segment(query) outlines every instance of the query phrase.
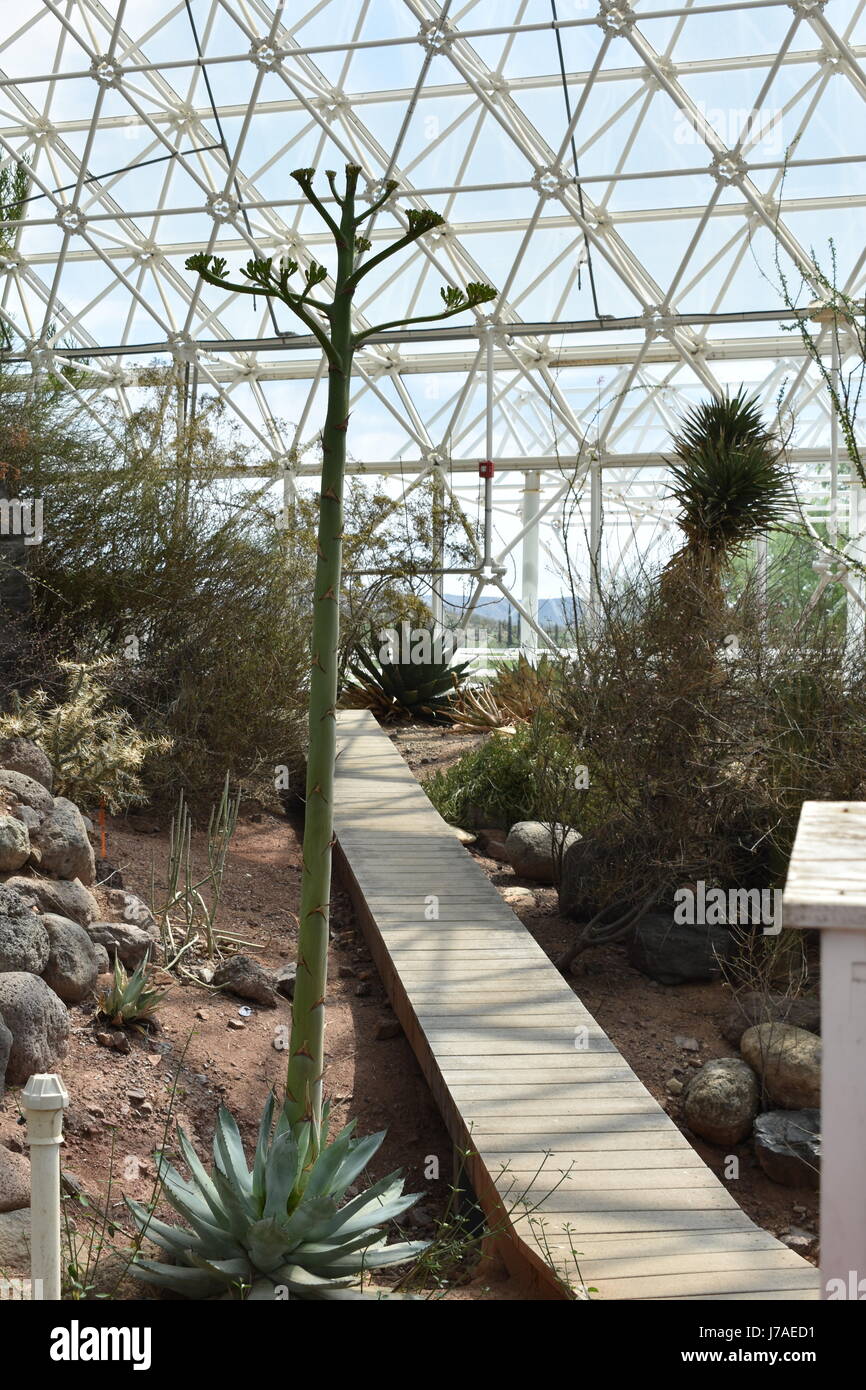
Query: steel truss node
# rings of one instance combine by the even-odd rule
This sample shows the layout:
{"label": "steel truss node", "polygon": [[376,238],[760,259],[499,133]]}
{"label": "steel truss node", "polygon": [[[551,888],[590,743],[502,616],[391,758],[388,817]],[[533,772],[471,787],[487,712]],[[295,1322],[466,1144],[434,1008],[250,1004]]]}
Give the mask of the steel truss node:
{"label": "steel truss node", "polygon": [[[866,0],[731,0],[661,7],[652,0],[583,0],[567,9],[544,0],[311,0],[304,6],[258,0],[20,0],[0,17],[0,159],[29,161],[32,185],[22,220],[0,222],[0,317],[15,341],[14,357],[41,373],[83,354],[90,363],[86,383],[68,386],[86,411],[102,391],[132,410],[140,369],[155,359],[179,364],[197,389],[217,392],[249,434],[263,461],[249,472],[285,489],[316,475],[324,376],[318,348],[268,303],[213,290],[184,270],[185,256],[204,248],[237,264],[253,252],[308,261],[324,254],[321,226],[308,218],[287,170],[361,163],[370,200],[390,177],[400,188],[372,220],[374,243],[401,228],[404,208],[434,206],[447,220],[358,305],[358,328],[433,301],[439,286],[483,279],[500,289],[494,315],[444,329],[381,334],[358,356],[354,411],[357,466],[412,487],[433,474],[467,510],[481,503],[487,523],[474,575],[507,591],[520,574],[522,643],[544,640],[536,620],[539,571],[555,565],[566,502],[578,477],[589,551],[613,570],[641,538],[671,525],[659,452],[678,413],[697,398],[743,380],[797,421],[792,453],[810,513],[843,519],[849,496],[827,394],[802,345],[779,282],[802,283],[805,306],[817,284],[811,256],[835,240],[838,286],[855,299],[864,295]],[[496,478],[478,481],[478,459],[496,459]],[[830,330],[814,328],[830,355]],[[850,515],[866,518],[857,496]]]}

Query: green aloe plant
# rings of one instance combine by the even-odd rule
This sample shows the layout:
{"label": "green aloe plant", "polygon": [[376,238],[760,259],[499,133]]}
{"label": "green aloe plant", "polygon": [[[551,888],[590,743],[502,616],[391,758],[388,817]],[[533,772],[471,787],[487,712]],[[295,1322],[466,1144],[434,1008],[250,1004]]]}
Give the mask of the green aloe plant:
{"label": "green aloe plant", "polygon": [[395,1297],[362,1287],[363,1274],[415,1258],[426,1246],[425,1241],[388,1244],[382,1228],[405,1212],[417,1199],[415,1194],[404,1194],[400,1174],[390,1174],[347,1202],[348,1191],[381,1146],[384,1132],[356,1141],[351,1123],[310,1162],[311,1127],[293,1124],[283,1109],[274,1127],[275,1097],[272,1092],[262,1114],[252,1170],[248,1166],[238,1128],[230,1113],[221,1107],[214,1135],[212,1171],[207,1173],[185,1131],[178,1127],[179,1145],[191,1177],[186,1181],[162,1153],[158,1155],[159,1174],[167,1200],[188,1224],[182,1228],[159,1221],[145,1205],[126,1200],[140,1233],[171,1256],[170,1264],[137,1255],[129,1269],[139,1278],[191,1298],[266,1300],[281,1298],[332,1300]]}
{"label": "green aloe plant", "polygon": [[379,654],[359,643],[355,646],[354,660],[349,662],[349,670],[356,679],[343,690],[342,703],[348,706],[372,708],[383,717],[426,716],[435,718],[446,713],[454,694],[471,662],[450,665],[450,659],[443,654],[440,659],[423,662],[395,659]]}
{"label": "green aloe plant", "polygon": [[113,1025],[119,1027],[131,1026],[141,1031],[141,1025],[150,1024],[157,1010],[166,996],[166,991],[161,991],[152,987],[149,958],[145,957],[131,975],[127,974],[120,960],[116,958],[112,985],[102,993],[98,1001],[98,1012]]}

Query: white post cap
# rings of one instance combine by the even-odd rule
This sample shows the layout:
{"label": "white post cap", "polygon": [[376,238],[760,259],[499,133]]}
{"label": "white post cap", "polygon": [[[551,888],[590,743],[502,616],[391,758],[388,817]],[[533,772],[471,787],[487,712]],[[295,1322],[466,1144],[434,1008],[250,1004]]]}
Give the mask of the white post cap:
{"label": "white post cap", "polygon": [[22,1093],[22,1100],[27,1110],[56,1110],[68,1108],[69,1103],[68,1094],[59,1075],[52,1073],[31,1075]]}

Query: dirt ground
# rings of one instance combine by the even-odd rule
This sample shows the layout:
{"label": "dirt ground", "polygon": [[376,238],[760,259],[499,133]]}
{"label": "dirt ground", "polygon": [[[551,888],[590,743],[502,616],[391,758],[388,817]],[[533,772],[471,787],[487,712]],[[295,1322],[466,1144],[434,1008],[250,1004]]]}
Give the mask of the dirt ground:
{"label": "dirt ground", "polygon": [[[208,1157],[217,1109],[222,1103],[234,1113],[250,1152],[268,1090],[283,1078],[291,1004],[283,1000],[272,1010],[159,972],[157,978],[167,991],[155,1034],[131,1035],[126,1055],[97,1044],[94,1002],[70,1009],[70,1047],[60,1069],[71,1100],[65,1123],[64,1170],[96,1206],[129,1229],[123,1196],[147,1202],[154,1188],[154,1150],[170,1146],[175,1122],[186,1128],[203,1157]],[[375,1036],[381,1020],[394,1019],[345,895],[336,884],[333,899],[326,1044],[327,1087],[336,1129],[353,1117],[361,1135],[387,1129],[387,1137],[369,1172],[374,1180],[400,1167],[406,1174],[407,1190],[421,1193],[421,1200],[405,1221],[407,1239],[430,1238],[449,1200],[453,1168],[452,1145],[410,1047],[402,1034],[380,1040]],[[256,806],[241,816],[229,856],[218,927],[243,939],[245,951],[271,970],[294,957],[300,873],[299,827]],[[124,887],[149,901],[152,874],[158,902],[165,887],[168,834],[147,814],[109,821],[108,858],[122,872]],[[458,1272],[453,1286],[436,1295],[451,1299],[506,1299],[525,1296],[503,1273],[488,1264],[480,1277],[474,1252]],[[24,1151],[15,1092],[9,1091],[0,1106],[0,1144]],[[141,1296],[145,1286],[124,1284],[122,1296]],[[438,1159],[439,1181],[427,1179],[431,1157]],[[201,863],[203,836],[193,838]]]}
{"label": "dirt ground", "polygon": [[[818,1227],[818,1192],[808,1188],[788,1188],[775,1183],[764,1174],[747,1143],[734,1149],[739,1159],[739,1176],[735,1181],[724,1175],[725,1152],[693,1135],[681,1121],[682,1102],[666,1090],[669,1079],[686,1080],[691,1070],[714,1058],[737,1055],[718,1027],[731,1002],[730,986],[721,982],[668,986],[649,980],[629,964],[624,946],[612,946],[587,952],[578,974],[568,982],[658,1102],[665,1108],[706,1162],[733,1193],[740,1205],[755,1222],[778,1237],[794,1228],[816,1234]],[[509,865],[488,857],[478,843],[468,850],[498,887],[528,887],[536,897],[537,911],[516,910],[522,921],[551,958],[557,958],[572,939],[573,925],[558,914],[557,891],[515,876]],[[421,782],[436,771],[450,766],[485,737],[431,727],[400,725],[391,731],[392,740]],[[677,1037],[698,1042],[696,1053],[677,1044]]]}
{"label": "dirt ground", "polygon": [[[131,1036],[127,1054],[98,1045],[95,1003],[70,1009],[71,1037],[61,1072],[70,1095],[63,1166],[73,1185],[120,1227],[113,1244],[123,1250],[130,1225],[122,1197],[148,1201],[154,1190],[154,1150],[171,1146],[175,1123],[183,1125],[206,1158],[219,1104],[234,1112],[249,1150],[268,1089],[283,1077],[290,1004],[282,998],[273,1011],[160,972],[167,996],[159,1012],[159,1031]],[[452,1145],[413,1054],[403,1035],[379,1037],[394,1018],[340,883],[334,887],[326,1043],[326,1076],[336,1127],[354,1117],[361,1134],[387,1129],[386,1141],[370,1168],[374,1179],[399,1167],[406,1172],[407,1189],[422,1194],[404,1226],[408,1238],[431,1238],[450,1200]],[[649,981],[629,965],[623,948],[614,947],[589,954],[573,987],[662,1106],[679,1122],[680,1102],[666,1092],[667,1081],[712,1058],[733,1054],[717,1026],[731,996],[723,984],[664,987]],[[271,970],[294,957],[300,873],[299,827],[281,815],[249,802],[242,811],[228,861],[218,926],[244,943],[238,946]],[[151,879],[157,904],[165,890],[168,832],[148,814],[109,819],[108,860],[122,872],[124,887],[151,902]],[[752,1219],[778,1236],[792,1227],[817,1231],[817,1193],[777,1186],[766,1177],[744,1144],[735,1195]],[[485,737],[431,726],[397,726],[391,738],[420,780],[456,760]],[[532,887],[538,907],[521,918],[548,954],[555,957],[568,941],[571,926],[558,915],[556,891],[516,879],[509,867],[473,847],[471,851],[495,884]],[[479,1265],[473,1253],[430,1295],[447,1299],[502,1301],[534,1297],[495,1264]],[[0,1144],[24,1152],[15,1091],[0,1102]],[[687,1135],[720,1178],[724,1154]],[[119,1297],[149,1296],[146,1287],[126,1281],[116,1290]],[[683,1050],[676,1037],[696,1039],[698,1052]],[[203,835],[194,836],[194,851],[203,862]],[[433,1156],[438,1160],[439,1180],[427,1178]]]}

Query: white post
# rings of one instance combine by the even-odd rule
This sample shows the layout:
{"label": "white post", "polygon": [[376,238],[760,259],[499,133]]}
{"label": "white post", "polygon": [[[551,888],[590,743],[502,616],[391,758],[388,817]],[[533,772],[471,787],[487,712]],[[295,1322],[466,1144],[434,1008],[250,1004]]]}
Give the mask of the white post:
{"label": "white post", "polygon": [[55,1074],[36,1074],[30,1077],[21,1097],[27,1123],[27,1141],[31,1150],[31,1276],[34,1298],[56,1302],[61,1296],[61,1218],[60,1193],[60,1146],[62,1142],[63,1112],[69,1103],[68,1095],[59,1076]]}
{"label": "white post", "polygon": [[822,1043],[820,1229],[821,1263],[821,1297],[830,1300],[866,1298],[866,1172],[862,1158],[866,1149],[866,803],[806,802],[803,806],[791,856],[783,901],[783,925],[820,930]]}
{"label": "white post", "polygon": [[[538,619],[539,544],[538,518],[540,499],[540,473],[527,471],[524,475],[524,488],[522,502],[522,525],[524,532],[522,543],[522,558],[521,599],[523,607],[536,623]],[[533,661],[537,652],[537,634],[535,628],[521,616],[520,621],[520,640],[521,650],[528,660]]]}
{"label": "white post", "polygon": [[866,1174],[863,1157],[866,1147],[866,923],[857,928],[821,930],[822,1072],[820,1230],[822,1297],[866,1298]]}

